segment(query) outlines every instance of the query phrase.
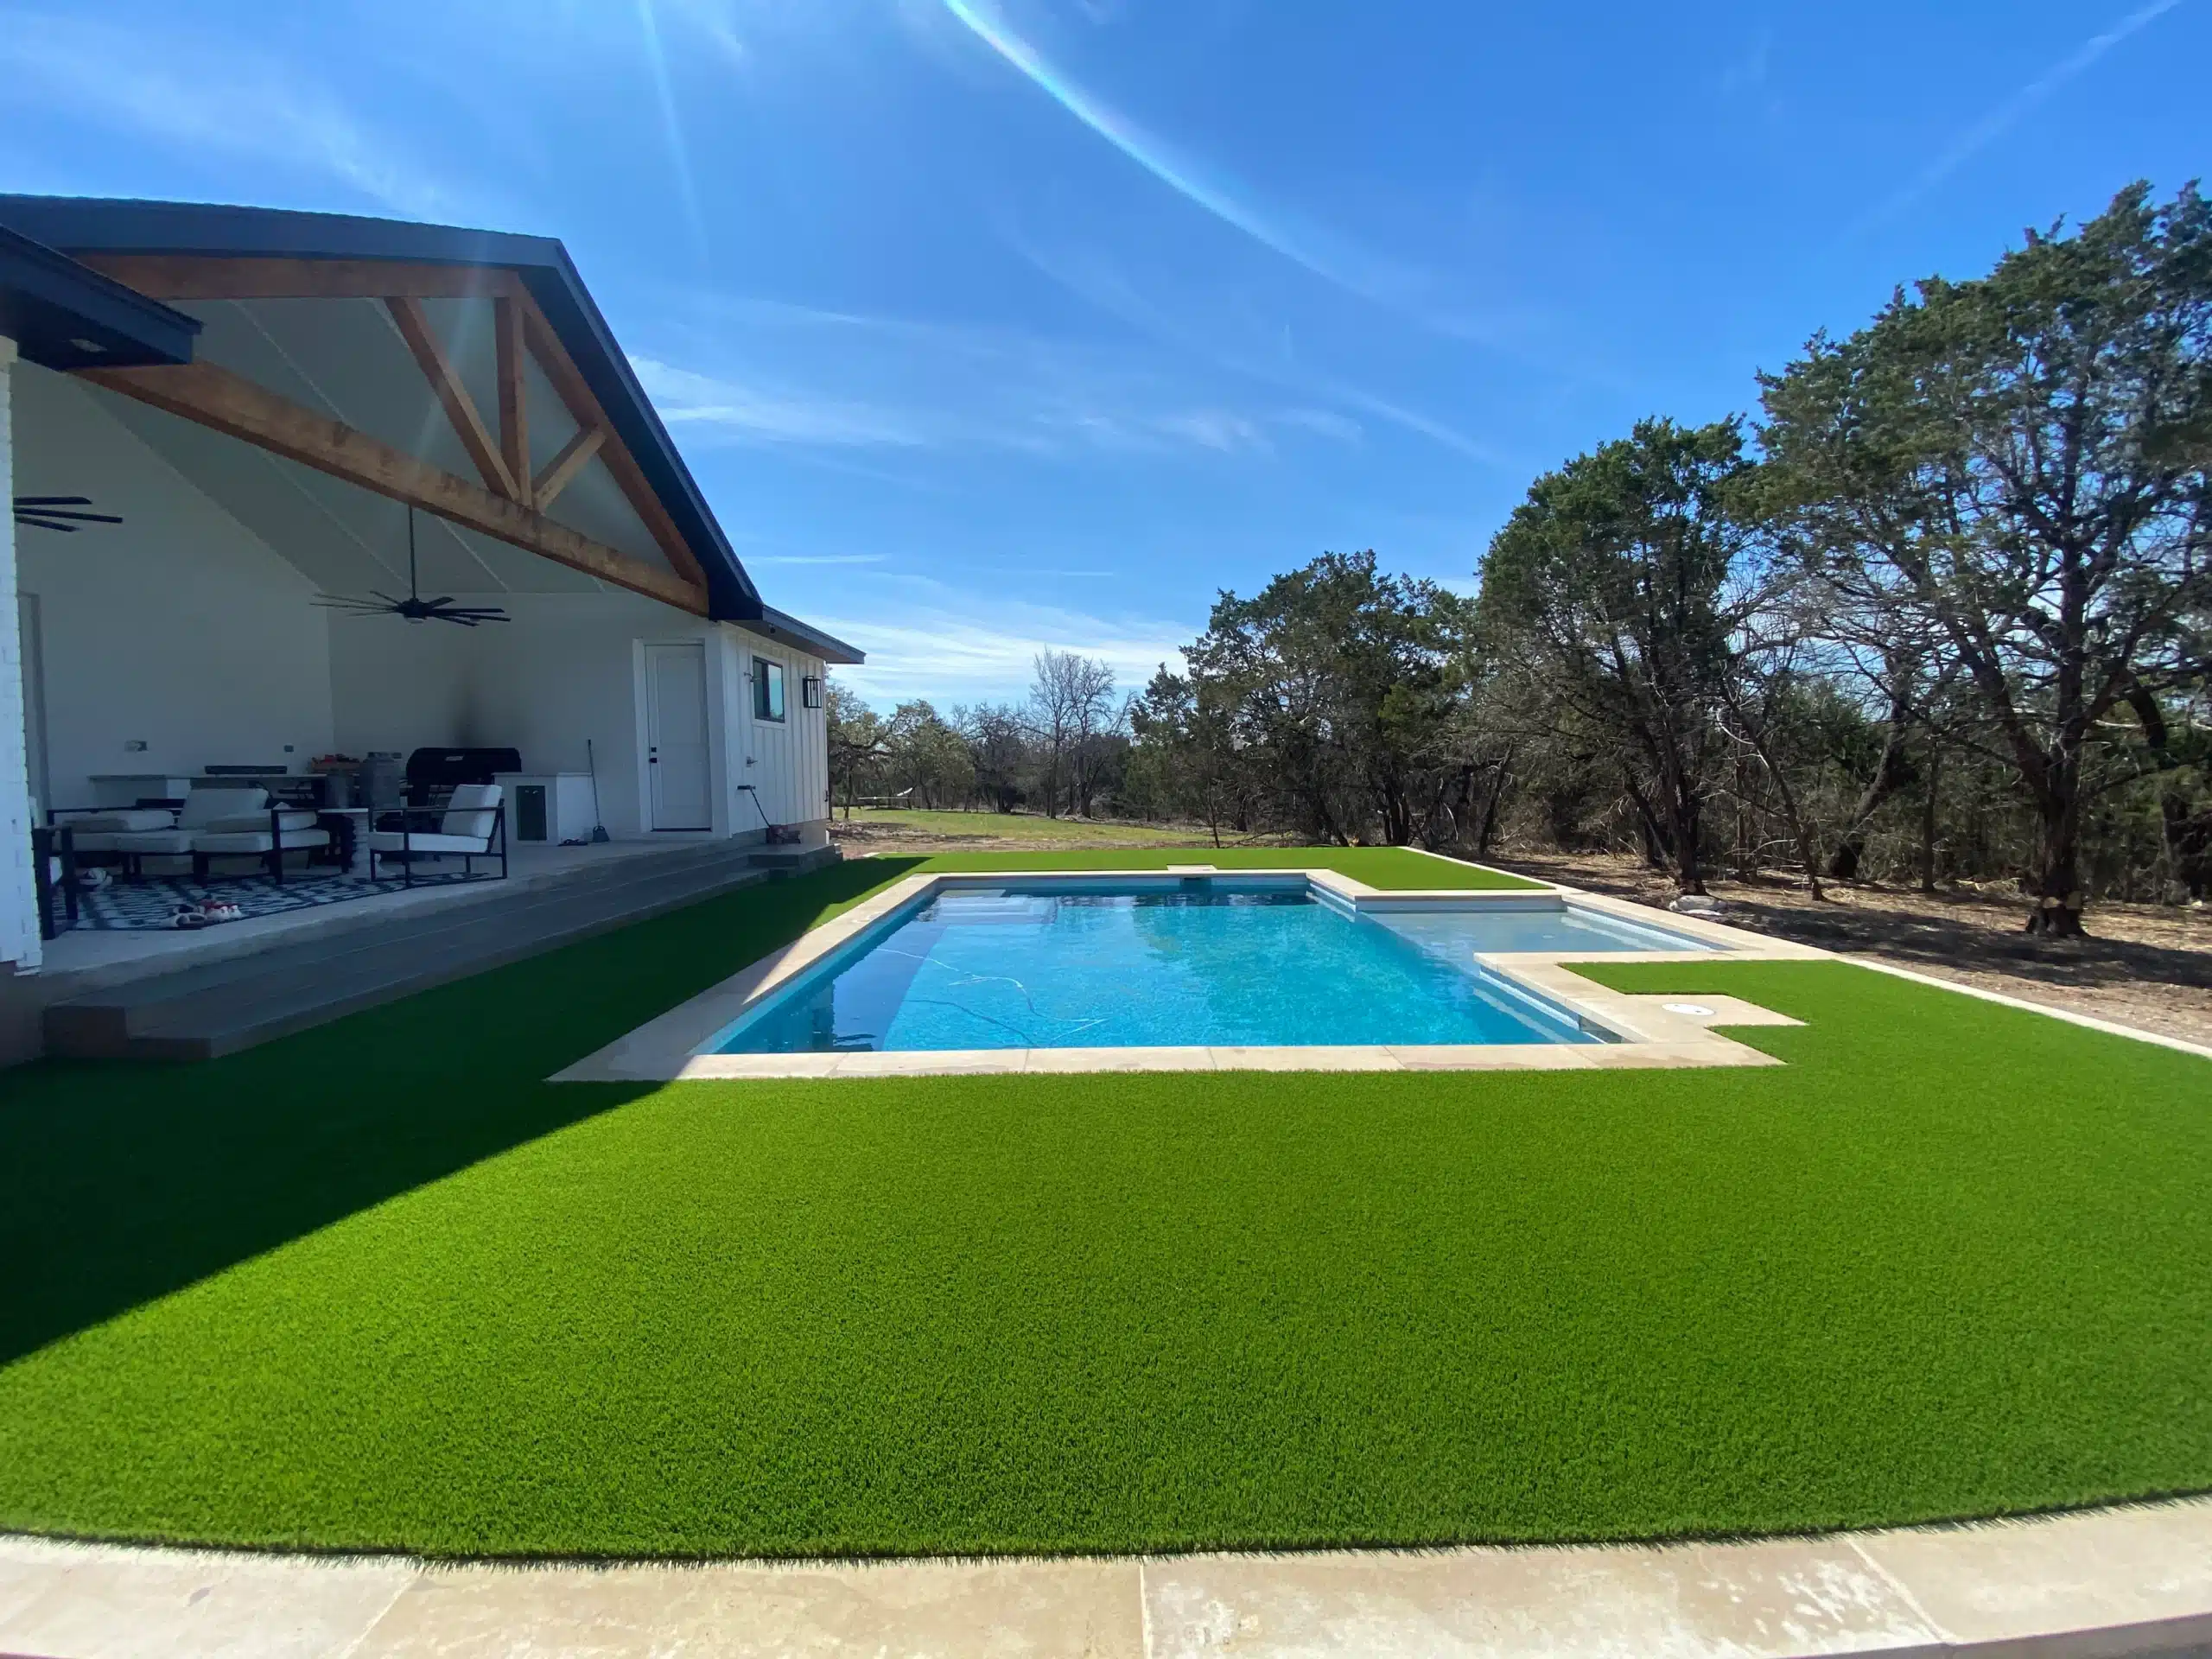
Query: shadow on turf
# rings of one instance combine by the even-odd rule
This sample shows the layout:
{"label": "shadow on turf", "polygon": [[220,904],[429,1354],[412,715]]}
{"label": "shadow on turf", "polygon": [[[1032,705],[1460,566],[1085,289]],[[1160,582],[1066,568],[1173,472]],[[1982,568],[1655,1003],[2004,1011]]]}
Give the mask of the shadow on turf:
{"label": "shadow on turf", "polygon": [[748,888],[219,1060],[191,1065],[46,1062],[0,1076],[0,1364],[474,1163],[649,1094],[661,1085],[547,1084],[545,1077],[800,934],[823,913],[910,871],[919,860],[875,857],[763,887]]}

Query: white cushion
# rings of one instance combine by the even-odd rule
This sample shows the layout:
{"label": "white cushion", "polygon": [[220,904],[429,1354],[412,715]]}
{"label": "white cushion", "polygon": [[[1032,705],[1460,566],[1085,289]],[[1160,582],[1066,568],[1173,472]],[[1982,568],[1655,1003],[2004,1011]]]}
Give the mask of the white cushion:
{"label": "white cushion", "polygon": [[193,849],[194,832],[183,828],[118,833],[104,838],[110,843],[103,849],[137,854],[187,854]]}
{"label": "white cushion", "polygon": [[[213,833],[267,833],[270,824],[269,813],[262,813],[214,820],[203,826],[206,830]],[[287,831],[313,828],[317,823],[318,815],[312,810],[289,810],[278,813],[279,827]]]}
{"label": "white cushion", "polygon": [[250,788],[194,788],[188,796],[176,821],[180,828],[206,830],[221,820],[242,818],[267,811],[267,791],[257,786]]}
{"label": "white cushion", "polygon": [[79,841],[82,845],[82,832],[100,833],[151,830],[173,827],[176,820],[176,812],[167,809],[142,808],[120,810],[70,817],[61,820],[60,825],[80,832]]}
{"label": "white cushion", "polygon": [[[268,853],[272,849],[272,838],[265,828],[257,832],[218,832],[196,834],[191,838],[190,848],[194,853],[215,855]],[[283,831],[281,839],[285,849],[327,846],[330,838],[328,833],[317,828]]]}
{"label": "white cushion", "polygon": [[489,850],[488,837],[460,836],[423,831],[404,836],[397,831],[375,831],[369,836],[370,848],[379,853],[411,852],[415,854],[483,855]]}
{"label": "white cushion", "polygon": [[502,791],[499,785],[471,785],[454,788],[438,831],[445,836],[488,838],[493,831],[496,809],[502,802]]}

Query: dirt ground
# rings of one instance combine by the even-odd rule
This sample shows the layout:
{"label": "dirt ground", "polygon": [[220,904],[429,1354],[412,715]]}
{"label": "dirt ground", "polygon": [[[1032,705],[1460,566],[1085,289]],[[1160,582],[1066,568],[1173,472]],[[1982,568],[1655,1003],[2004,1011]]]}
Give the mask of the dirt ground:
{"label": "dirt ground", "polygon": [[[2015,891],[1958,888],[1928,896],[1912,889],[1827,884],[1824,899],[1815,901],[1804,886],[1776,878],[1754,881],[1709,880],[1709,892],[1725,906],[1724,921],[1840,952],[1864,955],[1907,969],[2197,1043],[2212,1044],[2212,911],[2112,902],[2093,905],[2084,918],[2090,938],[2079,941],[2043,941],[2023,933],[2028,906]],[[1547,855],[1494,858],[1498,868],[1662,907],[1675,893],[1671,880],[1630,856]]]}

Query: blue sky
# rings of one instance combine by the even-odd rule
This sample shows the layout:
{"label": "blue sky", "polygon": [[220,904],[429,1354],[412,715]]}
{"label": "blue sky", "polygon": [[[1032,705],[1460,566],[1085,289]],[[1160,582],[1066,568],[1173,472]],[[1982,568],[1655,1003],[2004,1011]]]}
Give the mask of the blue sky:
{"label": "blue sky", "polygon": [[2139,175],[2166,194],[2206,164],[2212,0],[1496,7],[1416,0],[1360,6],[1271,0],[324,0],[313,4],[0,4],[0,188],[236,201],[423,218],[560,236],[569,248],[770,601],[867,645],[866,695],[958,702],[1019,694],[1040,645],[1105,656],[1130,686],[1193,633],[1218,588],[1247,590],[1323,550],[1374,547],[1388,566],[1463,584],[1533,474],[1656,412],[1700,421],[1751,405],[1755,369],[1781,365],[1815,327],[1855,327],[1901,279],[1980,271],[2029,224],[2088,213]]}

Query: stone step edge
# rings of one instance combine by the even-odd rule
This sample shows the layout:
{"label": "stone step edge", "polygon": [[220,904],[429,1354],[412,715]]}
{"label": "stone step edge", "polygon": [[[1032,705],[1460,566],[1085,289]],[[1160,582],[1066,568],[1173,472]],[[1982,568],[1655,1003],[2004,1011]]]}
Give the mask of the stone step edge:
{"label": "stone step edge", "polygon": [[2018,1659],[2088,1659],[2195,1649],[2212,1637],[2212,1502],[2198,1499],[1994,1522],[1722,1542],[1064,1559],[994,1558],[708,1563],[431,1563],[404,1556],[308,1556],[86,1543],[0,1533],[0,1652],[64,1656],[133,1650],[158,1625],[165,1655],[276,1651],[276,1645],[235,1645],[242,1631],[283,1630],[283,1652],[354,1656],[461,1648],[496,1630],[502,1652],[550,1654],[588,1628],[595,1656],[719,1650],[776,1631],[779,1650],[832,1653],[920,1650],[1014,1656],[1081,1652],[1137,1659],[1235,1653],[1253,1659],[1416,1654],[1470,1659],[1541,1653],[1561,1659],[1664,1654],[1674,1659],[1796,1659],[1815,1654],[2009,1656]]}
{"label": "stone step edge", "polygon": [[[772,879],[758,869],[741,871],[709,890],[690,891],[614,914],[593,918],[483,950],[426,963],[422,971],[379,976],[301,1007],[296,1004],[271,1015],[231,1021],[194,1019],[195,1009],[161,1018],[161,1001],[133,1006],[55,1004],[46,1010],[48,1052],[67,1057],[191,1060],[213,1058],[540,955]],[[245,997],[259,975],[183,994],[177,1001],[233,993]]]}
{"label": "stone step edge", "polygon": [[[48,1006],[52,1009],[124,1011],[251,982],[323,959],[335,963],[349,957],[404,946],[434,949],[456,933],[514,925],[551,912],[594,910],[645,890],[669,888],[708,898],[774,878],[773,873],[744,862],[709,869],[689,868],[604,887],[515,895],[515,903],[488,908],[480,903],[419,916],[385,918],[378,923],[174,969],[82,992]],[[623,909],[617,913],[643,917],[655,912],[649,908]]]}

